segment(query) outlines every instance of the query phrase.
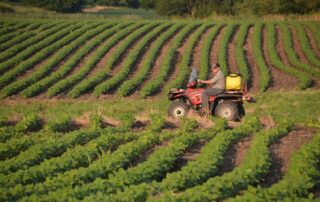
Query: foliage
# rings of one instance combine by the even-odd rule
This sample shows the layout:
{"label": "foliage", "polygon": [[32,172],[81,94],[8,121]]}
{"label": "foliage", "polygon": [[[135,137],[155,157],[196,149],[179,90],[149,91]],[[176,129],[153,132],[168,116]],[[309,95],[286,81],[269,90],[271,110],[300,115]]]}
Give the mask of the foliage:
{"label": "foliage", "polygon": [[51,121],[46,124],[46,128],[50,131],[55,132],[67,132],[71,130],[72,128],[72,120],[71,118],[66,116],[67,117],[59,117],[54,120]]}
{"label": "foliage", "polygon": [[25,132],[39,130],[42,126],[42,122],[40,117],[36,114],[31,114],[27,116],[21,121],[16,125],[16,130],[20,132]]}
{"label": "foliage", "polygon": [[266,91],[266,90],[269,86],[271,81],[271,75],[266,63],[264,59],[264,57],[262,49],[263,46],[262,41],[262,33],[263,27],[264,25],[259,23],[254,26],[253,37],[253,50],[254,56],[258,65],[259,70],[260,78],[259,88],[261,92]]}

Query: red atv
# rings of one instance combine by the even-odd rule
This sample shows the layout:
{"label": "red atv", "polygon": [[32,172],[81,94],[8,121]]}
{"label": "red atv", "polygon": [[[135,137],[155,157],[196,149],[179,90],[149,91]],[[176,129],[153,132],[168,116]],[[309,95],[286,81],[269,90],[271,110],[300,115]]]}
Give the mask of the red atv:
{"label": "red atv", "polygon": [[[245,111],[243,105],[243,101],[253,102],[254,100],[251,96],[245,95],[246,93],[241,90],[235,91],[230,91],[226,90],[226,92],[222,94],[215,96],[210,96],[209,98],[210,114],[214,114],[216,116],[222,117],[228,120],[238,120],[245,115]],[[206,89],[202,88],[197,88],[197,82],[193,81],[189,82],[187,89],[172,89],[169,93],[168,99],[173,101],[168,110],[169,115],[175,118],[181,118],[187,116],[190,109],[199,110],[201,109],[202,92]]]}

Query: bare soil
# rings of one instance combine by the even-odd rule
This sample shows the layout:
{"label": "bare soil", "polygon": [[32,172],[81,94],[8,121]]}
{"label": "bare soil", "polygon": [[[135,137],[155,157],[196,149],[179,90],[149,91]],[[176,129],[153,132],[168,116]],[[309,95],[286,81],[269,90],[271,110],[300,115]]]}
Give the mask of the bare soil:
{"label": "bare soil", "polygon": [[248,31],[248,36],[247,34],[246,42],[244,46],[247,61],[249,69],[250,75],[250,80],[248,84],[249,91],[252,92],[258,92],[259,90],[259,84],[260,76],[258,67],[256,62],[255,61],[252,47],[253,47],[252,41],[253,35],[253,27],[251,26]]}
{"label": "bare soil", "polygon": [[194,161],[200,153],[201,151],[201,149],[205,143],[206,142],[202,141],[197,144],[186,150],[184,154],[176,160],[175,165],[174,164],[173,169],[170,170],[170,172],[174,172],[179,170],[184,166],[190,161]]}
{"label": "bare soil", "polygon": [[244,160],[248,150],[249,150],[251,141],[252,141],[252,137],[250,136],[237,141],[230,146],[224,156],[223,162],[219,169],[219,175],[223,175],[224,173],[232,171],[234,168],[241,164],[242,161]]}
{"label": "bare soil", "polygon": [[305,63],[306,64],[310,64],[310,63],[304,54],[301,48],[300,42],[296,31],[294,28],[290,27],[290,30],[292,34],[292,40],[295,52],[296,52],[301,62]]}
{"label": "bare soil", "polygon": [[[286,74],[279,70],[275,67],[271,65],[270,58],[267,49],[267,42],[266,37],[267,31],[265,27],[263,29],[263,38],[262,36],[263,44],[263,50],[265,61],[270,70],[272,78],[271,85],[269,89],[269,90],[280,91],[292,89],[298,86],[298,80],[295,78],[287,74]],[[277,42],[281,43],[281,40]]]}
{"label": "bare soil", "polygon": [[207,36],[210,32],[212,28],[213,27],[208,27],[210,28],[207,28],[200,38],[200,39],[196,45],[193,51],[193,53],[191,61],[191,68],[194,67],[198,69],[200,67],[201,59],[201,51],[204,45],[204,42],[207,37]]}
{"label": "bare soil", "polygon": [[211,65],[218,62],[218,52],[220,45],[221,40],[224,35],[225,31],[225,27],[222,27],[217,34],[217,35],[212,44],[210,56],[210,63]]}
{"label": "bare soil", "polygon": [[[175,55],[172,62],[172,67],[174,68],[170,68],[170,71],[169,71],[167,80],[164,82],[169,81],[170,81],[177,77],[178,73],[179,74],[178,70],[178,66],[181,60],[182,56],[185,51],[185,49],[187,45],[186,41],[190,38],[191,34],[197,29],[200,27],[198,26],[193,29],[186,35],[181,43],[182,45],[175,51]],[[163,96],[165,95],[163,94],[167,92],[163,92],[163,88],[161,88],[159,92],[157,92],[161,94],[158,96]]]}
{"label": "bare soil", "polygon": [[136,94],[138,93],[136,92],[144,86],[144,85],[150,81],[151,81],[159,75],[161,68],[162,63],[170,47],[174,41],[176,35],[181,29],[180,27],[167,41],[162,47],[157,57],[154,62],[154,64],[149,74],[149,75],[146,80],[142,83],[135,93]]}
{"label": "bare soil", "polygon": [[229,42],[228,41],[227,59],[229,71],[231,73],[235,73],[239,71],[237,63],[236,54],[236,43],[237,35],[239,28],[239,26],[237,26],[233,31],[232,35]]}
{"label": "bare soil", "polygon": [[320,59],[320,47],[317,46],[317,43],[314,37],[314,35],[308,28],[304,27],[304,29],[306,33],[309,40],[309,43],[311,46],[316,55],[317,55],[318,59]]}
{"label": "bare soil", "polygon": [[266,177],[265,176],[265,181],[261,185],[264,187],[269,187],[273,184],[277,183],[278,181],[282,179],[283,175],[287,172],[288,166],[290,163],[290,159],[293,153],[299,150],[303,144],[306,144],[310,142],[316,132],[316,129],[297,127],[294,130],[284,137],[280,139],[280,141],[274,144],[269,147],[271,155],[271,166],[270,171]]}
{"label": "bare soil", "polygon": [[[129,80],[135,77],[139,73],[139,69],[143,68],[142,65],[144,61],[145,61],[148,54],[147,54],[158,37],[170,28],[171,27],[165,27],[156,35],[151,38],[146,45],[140,52],[132,65],[131,70],[130,68],[130,73],[127,75],[126,80]],[[119,87],[121,84],[120,85],[114,88],[115,89],[110,90],[109,94],[114,94],[116,91],[117,87]],[[132,95],[132,93],[136,91],[136,89],[132,90],[132,91],[130,95]],[[137,97],[139,95],[133,95]],[[115,74],[114,74],[112,75],[117,75]]]}

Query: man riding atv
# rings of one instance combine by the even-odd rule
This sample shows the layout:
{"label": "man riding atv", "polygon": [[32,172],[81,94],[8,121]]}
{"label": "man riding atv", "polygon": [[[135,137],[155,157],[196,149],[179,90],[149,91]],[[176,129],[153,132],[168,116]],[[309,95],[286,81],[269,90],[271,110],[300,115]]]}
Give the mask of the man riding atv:
{"label": "man riding atv", "polygon": [[[227,75],[226,79],[220,69],[219,64],[214,64],[211,69],[214,75],[212,79],[208,80],[197,80],[198,72],[194,67],[188,84],[186,89],[179,89],[175,88],[170,91],[168,96],[169,100],[173,101],[168,110],[169,116],[176,118],[186,117],[190,109],[195,109],[193,110],[204,112],[208,115],[214,114],[213,115],[225,118],[228,120],[238,120],[246,114],[243,105],[243,101],[253,102],[255,100],[246,94],[247,93],[246,88],[239,73]],[[198,83],[213,85],[206,89],[197,87]]]}
{"label": "man riding atv", "polygon": [[202,84],[206,84],[210,86],[205,90],[202,93],[202,103],[201,101],[202,112],[208,115],[210,113],[209,106],[209,96],[214,96],[222,93],[225,92],[225,83],[226,85],[225,77],[223,73],[220,68],[220,66],[217,62],[217,64],[213,64],[211,70],[213,75],[212,79],[208,80],[198,80],[198,83]]}

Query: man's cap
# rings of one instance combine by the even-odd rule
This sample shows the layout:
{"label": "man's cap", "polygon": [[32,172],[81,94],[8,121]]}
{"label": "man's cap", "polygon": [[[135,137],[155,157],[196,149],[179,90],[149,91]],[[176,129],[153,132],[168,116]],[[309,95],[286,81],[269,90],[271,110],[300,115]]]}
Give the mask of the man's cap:
{"label": "man's cap", "polygon": [[211,67],[213,69],[220,68],[220,64],[218,63],[213,63]]}

